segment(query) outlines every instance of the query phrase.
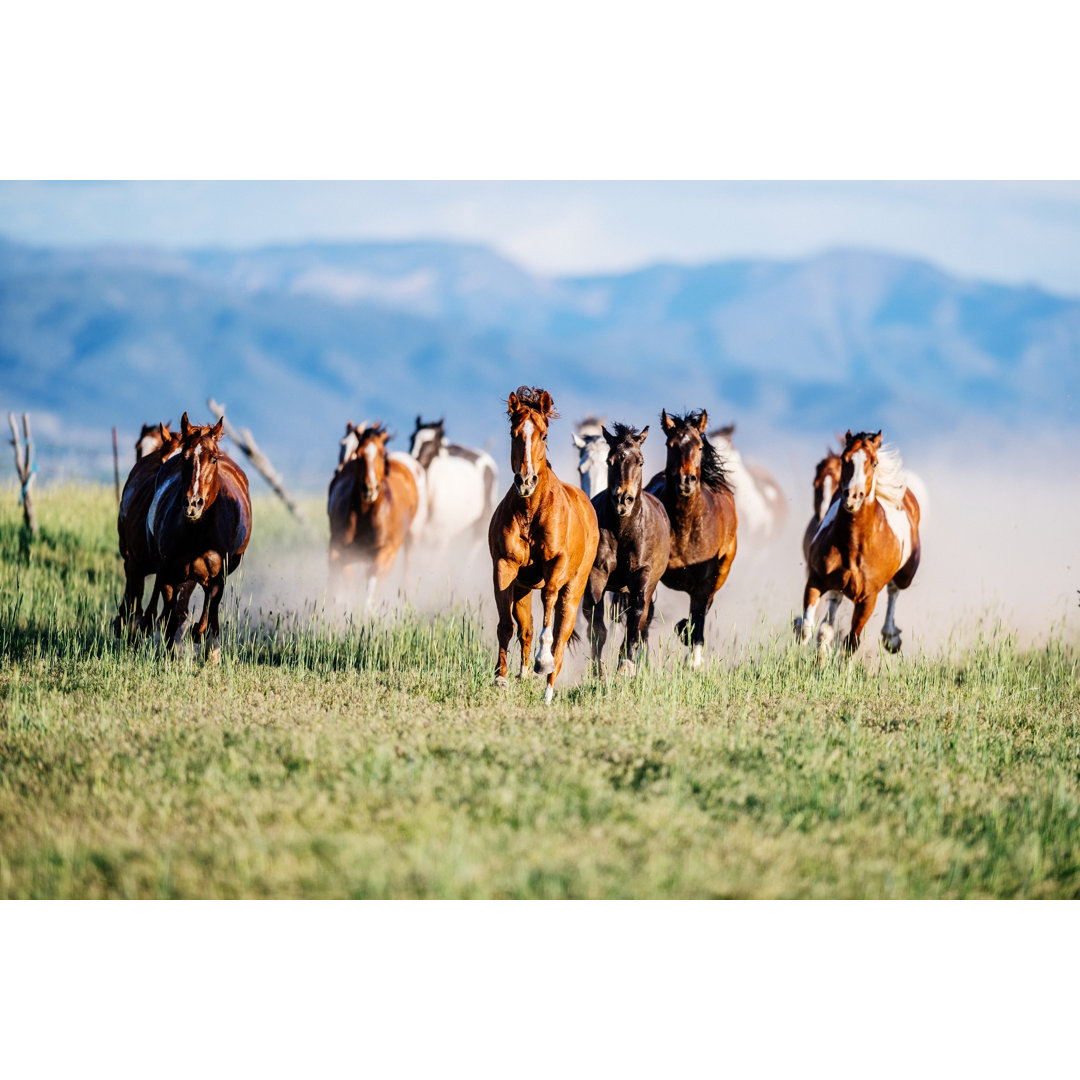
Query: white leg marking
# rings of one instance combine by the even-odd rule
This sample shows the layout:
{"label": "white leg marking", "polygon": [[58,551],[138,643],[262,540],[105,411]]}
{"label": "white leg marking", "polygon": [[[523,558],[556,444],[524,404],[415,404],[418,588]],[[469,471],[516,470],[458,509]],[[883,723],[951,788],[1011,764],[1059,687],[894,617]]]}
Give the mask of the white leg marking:
{"label": "white leg marking", "polygon": [[539,642],[539,648],[536,660],[535,671],[539,674],[548,674],[554,670],[554,661],[552,652],[553,636],[553,627],[548,625],[543,627]]}
{"label": "white leg marking", "polygon": [[549,682],[546,686],[543,699],[545,705],[550,705],[553,697],[553,685]]}
{"label": "white leg marking", "polygon": [[702,664],[702,647],[699,643],[693,646],[691,664],[693,670],[698,670]]}
{"label": "white leg marking", "polygon": [[805,642],[810,640],[813,635],[816,620],[817,602],[807,606],[801,619],[796,619],[795,629],[801,640]]}

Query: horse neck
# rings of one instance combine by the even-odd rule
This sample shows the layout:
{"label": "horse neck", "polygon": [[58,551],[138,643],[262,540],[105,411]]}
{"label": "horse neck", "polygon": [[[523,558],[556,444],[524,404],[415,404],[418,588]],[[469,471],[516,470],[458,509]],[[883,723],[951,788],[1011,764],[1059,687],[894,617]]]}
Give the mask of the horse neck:
{"label": "horse neck", "polygon": [[841,496],[833,526],[833,541],[840,546],[847,544],[854,548],[864,546],[866,542],[875,532],[879,518],[877,499],[868,497],[857,511],[850,513],[844,509]]}

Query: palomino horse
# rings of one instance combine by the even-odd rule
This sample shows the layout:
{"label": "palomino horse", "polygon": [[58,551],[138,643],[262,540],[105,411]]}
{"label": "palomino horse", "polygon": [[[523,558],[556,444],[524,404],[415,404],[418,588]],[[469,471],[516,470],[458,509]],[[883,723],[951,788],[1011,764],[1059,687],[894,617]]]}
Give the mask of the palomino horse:
{"label": "palomino horse", "polygon": [[738,517],[733,495],[719,457],[706,436],[707,416],[705,410],[671,418],[663,409],[660,419],[667,438],[667,458],[665,471],[654,476],[646,488],[661,499],[671,521],[672,541],[668,568],[662,579],[663,584],[674,590],[688,593],[690,598],[689,620],[680,620],[675,629],[691,649],[691,664],[696,669],[701,666],[704,640],[704,622],[716,593],[725,583],[737,550]]}
{"label": "palomino horse", "polygon": [[141,460],[160,448],[172,438],[168,423],[159,423],[155,425],[143,424],[138,438],[135,445],[136,461]]}
{"label": "palomino horse", "polygon": [[508,648],[516,620],[521,648],[520,678],[526,674],[532,638],[531,593],[540,588],[543,602],[543,626],[534,671],[548,676],[543,701],[551,703],[555,679],[561,671],[566,645],[573,632],[575,619],[595,558],[599,536],[596,513],[582,490],[559,480],[546,460],[548,424],[557,414],[548,391],[522,386],[507,398],[511,429],[511,465],[514,482],[491,517],[488,536],[497,611],[499,651],[495,682],[499,686],[507,686]]}
{"label": "palomino horse", "polygon": [[497,467],[490,454],[447,442],[445,435],[444,419],[426,424],[417,414],[416,426],[411,439],[410,452],[426,473],[427,513],[426,536],[439,547],[444,547],[456,536],[469,531],[475,541],[480,539],[490,519],[494,504]]}
{"label": "palomino horse", "polygon": [[616,423],[614,434],[601,430],[609,449],[606,489],[592,499],[599,526],[599,543],[583,600],[583,612],[590,629],[593,666],[598,673],[602,672],[602,655],[607,633],[604,609],[605,591],[627,596],[626,611],[627,623],[618,672],[633,675],[641,646],[647,647],[649,626],[654,610],[653,595],[667,567],[671,548],[671,528],[666,510],[656,497],[642,490],[643,457],[640,449],[648,434],[648,426],[639,433],[632,427]]}
{"label": "palomino horse", "polygon": [[[848,652],[856,650],[881,588],[888,589],[888,603],[882,637],[886,650],[899,652],[902,638],[893,618],[897,593],[910,585],[920,562],[921,548],[919,536],[920,510],[917,499],[906,485],[898,452],[881,447],[881,432],[853,434],[848,430],[841,456],[840,496],[834,499],[811,542],[802,617],[795,621],[796,632],[804,642],[813,636],[817,606],[824,595],[829,603],[845,595],[855,604],[851,627],[845,643]],[[825,652],[833,636],[832,622],[823,622],[818,634],[819,651]]]}
{"label": "palomino horse", "polygon": [[721,457],[726,477],[734,495],[740,530],[744,535],[761,542],[772,541],[782,530],[787,518],[787,501],[777,481],[769,471],[758,465],[746,462],[732,440],[736,425],[732,423],[710,433],[708,437]]}
{"label": "palomino horse", "polygon": [[581,486],[590,500],[603,491],[607,481],[608,446],[603,434],[603,418],[588,416],[579,423],[577,432],[572,434],[573,445],[579,450],[580,456],[578,470]]}
{"label": "palomino horse", "polygon": [[181,451],[163,464],[157,475],[155,493],[146,520],[147,541],[158,566],[158,580],[165,603],[163,632],[177,645],[188,628],[190,599],[196,585],[203,589],[204,602],[200,620],[192,630],[192,639],[199,644],[209,628],[211,638],[210,659],[220,660],[219,610],[226,577],[239,567],[252,533],[252,514],[246,474],[220,447],[224,418],[212,426],[192,426],[185,412],[181,420]]}
{"label": "palomino horse", "polygon": [[328,513],[330,524],[329,563],[331,584],[335,589],[341,574],[351,584],[352,564],[358,561],[370,563],[366,601],[370,605],[378,585],[391,571],[401,546],[412,544],[411,528],[419,507],[420,497],[411,468],[387,454],[386,446],[390,434],[380,425],[376,424],[359,431],[357,451],[340,466],[331,481],[328,494]]}
{"label": "palomino horse", "polygon": [[[146,577],[157,572],[156,558],[151,554],[146,527],[147,514],[155,494],[156,477],[162,465],[181,451],[181,436],[170,432],[167,425],[161,424],[154,427],[143,425],[143,432],[136,446],[137,459],[129,474],[122,492],[117,521],[119,549],[124,564],[125,594],[113,628],[119,636],[125,623],[142,617],[142,599]],[[155,580],[155,586],[141,622],[144,630],[152,626],[160,593],[160,583]],[[141,450],[141,444],[146,440],[148,448],[156,436],[160,436],[156,448]]]}

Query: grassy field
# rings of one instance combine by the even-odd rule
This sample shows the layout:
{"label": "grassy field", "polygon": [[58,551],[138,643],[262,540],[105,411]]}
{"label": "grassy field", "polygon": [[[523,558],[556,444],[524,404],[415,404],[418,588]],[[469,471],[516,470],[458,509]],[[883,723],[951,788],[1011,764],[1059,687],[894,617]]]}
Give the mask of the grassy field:
{"label": "grassy field", "polygon": [[[41,537],[28,545],[10,489],[0,510],[0,897],[1073,897],[1080,894],[1080,691],[1076,643],[1060,641],[1021,652],[1003,635],[960,654],[878,660],[874,642],[855,663],[820,666],[785,640],[747,648],[738,663],[716,662],[698,674],[658,664],[626,682],[570,681],[545,711],[534,682],[499,692],[490,685],[494,653],[493,612],[462,607],[432,616],[405,611],[390,619],[333,629],[312,614],[236,617],[237,587],[230,583],[224,661],[217,668],[116,643],[110,629],[121,580],[112,492],[106,488],[68,487],[38,493]],[[250,560],[302,540],[274,502],[258,500]]]}

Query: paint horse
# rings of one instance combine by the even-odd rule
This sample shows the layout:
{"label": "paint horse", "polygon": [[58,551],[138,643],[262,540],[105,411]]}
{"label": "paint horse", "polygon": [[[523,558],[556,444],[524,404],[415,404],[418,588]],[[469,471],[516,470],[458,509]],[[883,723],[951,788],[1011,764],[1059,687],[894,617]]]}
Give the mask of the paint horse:
{"label": "paint horse", "polygon": [[787,517],[787,501],[777,481],[769,471],[758,465],[746,462],[732,440],[736,424],[731,423],[710,433],[708,437],[722,458],[724,470],[734,495],[740,529],[744,535],[762,543],[770,542],[782,531]]}
{"label": "paint horse", "polygon": [[209,426],[191,425],[185,412],[181,419],[181,451],[163,464],[157,475],[154,497],[146,518],[147,543],[158,567],[158,581],[164,601],[163,634],[175,647],[183,637],[190,623],[189,605],[194,588],[202,587],[204,600],[200,619],[190,633],[197,646],[209,630],[210,660],[220,660],[220,633],[219,610],[226,578],[239,567],[252,534],[252,513],[247,478],[240,466],[220,448],[224,418]]}
{"label": "paint horse", "polygon": [[142,600],[146,578],[157,573],[156,559],[151,553],[146,530],[147,515],[155,494],[157,474],[162,465],[181,451],[180,435],[171,433],[167,425],[160,424],[155,427],[143,425],[143,433],[136,445],[137,459],[124,485],[118,513],[117,525],[119,550],[124,566],[125,590],[119,613],[114,621],[114,630],[119,637],[125,624],[133,625],[136,619],[144,631],[152,630],[160,594],[160,584],[157,579],[144,615]]}
{"label": "paint horse", "polygon": [[390,572],[402,547],[406,546],[406,558],[413,539],[412,528],[420,503],[420,495],[411,468],[387,453],[386,445],[390,435],[379,423],[360,429],[356,451],[338,469],[331,481],[328,493],[328,513],[330,525],[329,562],[331,588],[336,592],[342,577],[351,585],[353,565],[359,561],[369,566],[366,603],[370,606],[378,586]]}
{"label": "paint horse", "polygon": [[602,674],[602,654],[606,639],[604,595],[607,591],[625,596],[620,612],[625,608],[627,621],[618,673],[633,675],[642,647],[647,648],[649,627],[654,611],[654,592],[668,566],[671,544],[671,529],[667,513],[659,499],[642,489],[643,456],[640,449],[648,434],[648,426],[641,431],[617,423],[613,434],[602,428],[602,435],[608,447],[606,488],[591,500],[599,523],[599,541],[583,602],[583,613],[589,626],[594,670]]}
{"label": "paint horse", "polygon": [[170,441],[172,437],[168,423],[159,423],[155,425],[143,424],[138,438],[135,445],[136,461],[143,459],[162,447],[165,443]]}
{"label": "paint horse", "polygon": [[806,527],[803,538],[803,549],[804,557],[808,563],[811,542],[834,499],[838,497],[842,464],[840,455],[827,446],[826,456],[817,463],[813,482],[813,515]]}
{"label": "paint horse", "polygon": [[489,454],[448,442],[445,435],[444,419],[426,424],[417,414],[416,427],[411,438],[410,452],[426,474],[427,509],[426,537],[439,547],[444,548],[455,537],[468,532],[475,541],[484,535],[494,507],[497,465]]}
{"label": "paint horse", "polygon": [[689,618],[677,622],[675,631],[689,647],[692,667],[701,667],[705,618],[717,593],[727,580],[737,549],[738,516],[734,497],[721,461],[705,434],[708,420],[705,409],[682,416],[670,416],[663,410],[660,417],[667,441],[666,469],[651,479],[646,490],[660,498],[671,522],[672,536],[670,559],[661,582],[670,589],[690,594]]}
{"label": "paint horse", "polygon": [[607,469],[608,447],[603,435],[603,418],[588,416],[579,423],[577,432],[572,433],[572,443],[579,451],[580,457],[578,471],[581,486],[590,500],[603,491],[607,481]]}
{"label": "paint horse", "polygon": [[[426,473],[424,469],[412,454],[405,451],[391,450],[387,455],[389,461],[396,461],[409,471],[417,488],[419,499],[417,510],[410,527],[409,538],[409,550],[423,538],[427,524],[428,502]],[[372,427],[381,428],[380,422],[371,423],[364,421],[355,425],[350,419],[347,423],[345,434],[340,441],[338,471],[348,461],[356,457],[360,443],[360,438],[365,431]]]}
{"label": "paint horse", "polygon": [[599,534],[595,511],[582,489],[559,480],[546,458],[548,427],[557,414],[548,391],[523,386],[508,396],[508,413],[510,420],[512,485],[493,513],[487,538],[493,565],[494,596],[498,613],[498,656],[495,684],[507,686],[508,648],[516,621],[521,649],[520,678],[526,674],[532,639],[532,591],[540,588],[543,608],[542,630],[534,670],[548,677],[543,700],[549,705],[596,554]]}
{"label": "paint horse", "polygon": [[[901,634],[894,621],[897,593],[910,585],[919,565],[921,550],[919,534],[920,508],[917,499],[907,486],[898,452],[881,446],[881,432],[853,434],[847,431],[841,458],[839,496],[833,500],[811,542],[802,617],[795,620],[796,634],[805,642],[813,637],[817,607],[823,597],[830,605],[845,596],[855,604],[851,626],[844,645],[849,653],[857,649],[882,587],[888,590],[888,603],[882,634],[885,649],[895,653],[901,649]],[[817,634],[819,652],[825,652],[834,635],[831,621],[824,621]]]}

